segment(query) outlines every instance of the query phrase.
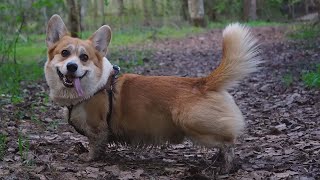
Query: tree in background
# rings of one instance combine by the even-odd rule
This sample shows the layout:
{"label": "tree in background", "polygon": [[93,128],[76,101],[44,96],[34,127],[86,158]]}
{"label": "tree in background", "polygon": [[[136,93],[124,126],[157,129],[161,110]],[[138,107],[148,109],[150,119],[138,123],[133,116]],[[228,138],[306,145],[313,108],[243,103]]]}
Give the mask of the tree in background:
{"label": "tree in background", "polygon": [[209,21],[215,21],[217,20],[215,8],[215,4],[218,3],[213,0],[204,0],[204,4],[205,14]]}
{"label": "tree in background", "polygon": [[150,11],[148,7],[148,0],[143,0],[142,4],[143,6],[144,23],[143,24],[148,26],[149,24],[150,26]]}
{"label": "tree in background", "polygon": [[205,15],[204,10],[204,4],[203,0],[188,0],[188,6],[190,17],[191,22],[194,26],[201,27],[205,27],[206,25],[205,19],[204,16]]}
{"label": "tree in background", "polygon": [[186,21],[190,21],[190,17],[188,9],[188,0],[181,0],[181,7],[182,5],[181,11],[181,15],[182,19]]}
{"label": "tree in background", "polygon": [[320,0],[315,0],[315,3],[317,7],[318,17],[318,23],[320,23]]}
{"label": "tree in background", "polygon": [[256,0],[244,0],[243,3],[243,20],[246,21],[252,21],[257,20],[257,4]]}
{"label": "tree in background", "polygon": [[124,2],[125,1],[121,0],[116,1],[118,2],[118,15],[121,16],[125,15],[125,9]]}
{"label": "tree in background", "polygon": [[69,29],[72,37],[79,37],[79,33],[81,32],[80,13],[80,8],[79,10],[80,5],[78,4],[79,2],[75,0],[66,0],[67,6],[69,11],[68,12],[69,25],[70,25]]}
{"label": "tree in background", "polygon": [[108,1],[102,0],[99,1],[100,13],[101,13],[100,16],[102,17],[101,26],[105,24],[106,24],[106,23],[105,16],[106,18],[105,13],[105,4],[107,6],[108,5]]}

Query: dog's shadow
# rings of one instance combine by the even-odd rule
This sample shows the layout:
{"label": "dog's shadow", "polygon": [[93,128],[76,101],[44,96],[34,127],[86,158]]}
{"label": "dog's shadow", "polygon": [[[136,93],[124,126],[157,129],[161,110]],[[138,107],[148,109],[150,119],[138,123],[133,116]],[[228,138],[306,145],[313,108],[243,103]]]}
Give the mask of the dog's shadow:
{"label": "dog's shadow", "polygon": [[[124,145],[109,145],[106,149],[106,153],[96,162],[105,164],[109,166],[117,165],[120,169],[124,170],[143,169],[146,173],[163,175],[176,174],[183,174],[184,177],[192,177],[198,179],[203,176],[203,177],[220,175],[223,165],[223,163],[217,149],[214,148],[210,149],[194,146],[189,142],[185,142],[184,144],[149,147],[135,147]],[[234,162],[233,167],[229,173],[236,172],[241,166],[235,162],[240,162],[236,160]],[[86,149],[81,149],[82,153],[88,152]],[[85,161],[80,163],[86,163]],[[82,154],[78,151],[77,153]]]}

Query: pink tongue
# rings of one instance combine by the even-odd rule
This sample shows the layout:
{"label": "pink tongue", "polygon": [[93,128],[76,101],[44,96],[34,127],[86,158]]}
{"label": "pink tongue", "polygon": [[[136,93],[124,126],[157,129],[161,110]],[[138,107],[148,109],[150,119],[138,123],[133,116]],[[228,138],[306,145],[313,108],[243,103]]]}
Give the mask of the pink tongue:
{"label": "pink tongue", "polygon": [[78,96],[83,96],[84,95],[83,91],[81,87],[80,80],[79,78],[75,78],[73,84],[74,82],[74,85],[78,94]]}

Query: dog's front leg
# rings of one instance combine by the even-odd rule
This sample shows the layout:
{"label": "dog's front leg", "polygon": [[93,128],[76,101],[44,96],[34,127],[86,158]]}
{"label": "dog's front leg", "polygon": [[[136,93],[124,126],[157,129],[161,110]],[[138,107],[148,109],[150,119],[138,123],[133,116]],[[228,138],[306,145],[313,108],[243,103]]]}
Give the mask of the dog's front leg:
{"label": "dog's front leg", "polygon": [[102,158],[105,152],[105,148],[107,143],[107,136],[105,135],[99,135],[101,136],[92,137],[88,137],[89,141],[89,151],[88,153],[84,153],[80,155],[80,159],[85,162],[94,161]]}

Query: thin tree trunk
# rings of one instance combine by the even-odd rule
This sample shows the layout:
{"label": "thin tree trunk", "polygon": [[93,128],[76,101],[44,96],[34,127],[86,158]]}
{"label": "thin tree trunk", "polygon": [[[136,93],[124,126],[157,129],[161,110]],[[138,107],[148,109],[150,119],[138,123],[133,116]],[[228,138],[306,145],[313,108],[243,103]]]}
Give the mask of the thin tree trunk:
{"label": "thin tree trunk", "polygon": [[148,0],[143,0],[142,4],[143,6],[144,21],[144,25],[150,25],[150,13],[148,7],[148,3],[147,5]]}
{"label": "thin tree trunk", "polygon": [[123,0],[119,0],[117,1],[118,3],[118,15],[121,16],[125,15],[125,11],[124,2]]}
{"label": "thin tree trunk", "polygon": [[245,21],[249,21],[256,20],[257,18],[256,9],[257,11],[256,4],[256,0],[244,0],[243,3],[244,3],[243,6],[243,10],[244,10],[243,14],[243,18]]}
{"label": "thin tree trunk", "polygon": [[318,24],[320,21],[320,0],[315,0],[315,4],[317,8],[318,16]]}
{"label": "thin tree trunk", "polygon": [[205,27],[206,25],[204,17],[204,5],[203,0],[188,0],[188,7],[191,20],[191,22],[194,26],[199,27]]}
{"label": "thin tree trunk", "polygon": [[93,0],[93,4],[94,18],[93,16],[94,23],[94,27],[95,29],[98,24],[98,1],[97,0]]}
{"label": "thin tree trunk", "polygon": [[151,7],[153,12],[152,13],[156,18],[158,15],[158,8],[157,10],[158,5],[156,0],[151,0],[151,4],[152,2]]}
{"label": "thin tree trunk", "polygon": [[80,31],[81,33],[80,26],[80,17],[79,6],[77,4],[76,0],[66,0],[67,2],[69,13],[69,20],[71,36],[74,37],[79,37]]}
{"label": "thin tree trunk", "polygon": [[215,21],[216,19],[216,13],[214,7],[215,3],[218,3],[212,0],[204,0],[204,5],[205,13],[209,21]]}
{"label": "thin tree trunk", "polygon": [[80,14],[79,16],[80,20],[80,26],[81,32],[84,28],[85,30],[84,19],[84,18],[86,14],[88,6],[88,1],[86,0],[80,0],[79,4]]}
{"label": "thin tree trunk", "polygon": [[136,10],[135,1],[131,0],[130,3],[131,1],[131,12],[134,16],[135,15],[137,14]]}
{"label": "thin tree trunk", "polygon": [[102,25],[106,24],[105,15],[105,10],[104,6],[105,8],[104,0],[100,0],[100,11],[102,18],[101,25]]}
{"label": "thin tree trunk", "polygon": [[181,0],[181,7],[182,5],[181,10],[181,15],[183,20],[188,21],[190,20],[190,17],[188,11],[188,0]]}

